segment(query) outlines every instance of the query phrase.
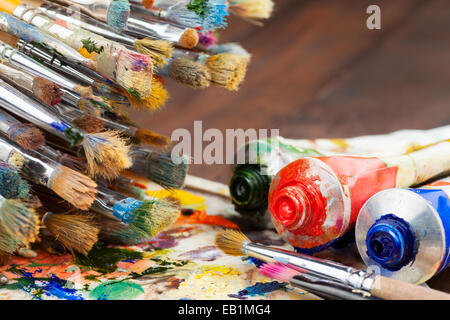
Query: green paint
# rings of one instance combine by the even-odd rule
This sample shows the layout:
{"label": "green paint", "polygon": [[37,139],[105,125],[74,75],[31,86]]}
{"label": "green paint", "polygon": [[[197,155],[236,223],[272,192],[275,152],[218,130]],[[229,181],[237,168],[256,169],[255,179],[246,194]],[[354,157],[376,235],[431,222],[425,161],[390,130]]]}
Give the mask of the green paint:
{"label": "green paint", "polygon": [[100,300],[127,300],[136,299],[140,295],[144,293],[143,288],[139,284],[123,281],[117,282],[106,282],[99,285],[93,290],[90,293],[89,297],[93,299]]}
{"label": "green paint", "polygon": [[94,270],[104,274],[114,272],[117,268],[117,263],[124,260],[133,260],[142,259],[143,255],[141,252],[124,249],[116,248],[109,248],[96,245],[91,250],[87,256],[85,256],[79,253],[75,253],[75,263],[82,266],[88,267]]}
{"label": "green paint", "polygon": [[207,0],[191,0],[186,6],[187,9],[192,11],[196,13],[199,16],[203,18],[204,18],[207,12]]}
{"label": "green paint", "polygon": [[90,53],[94,52],[98,54],[100,54],[104,51],[104,47],[103,46],[99,47],[97,47],[96,43],[90,38],[86,39],[82,39],[81,41],[83,45],[83,49],[84,48]]}
{"label": "green paint", "polygon": [[182,266],[186,265],[189,261],[185,260],[171,261],[157,258],[153,258],[150,260],[157,262],[159,265],[164,266]]}
{"label": "green paint", "polygon": [[64,131],[64,135],[68,138],[71,143],[71,147],[75,146],[76,145],[81,141],[83,140],[83,135],[81,131],[79,129],[75,128],[69,128]]}
{"label": "green paint", "polygon": [[36,267],[53,266],[57,266],[59,264],[53,264],[43,263],[39,263],[32,261],[30,262],[33,262],[25,267],[27,267],[31,268]]}
{"label": "green paint", "polygon": [[102,282],[97,278],[99,276],[93,275],[87,275],[83,277],[85,278],[84,279],[92,281]]}
{"label": "green paint", "polygon": [[144,276],[153,274],[162,273],[173,268],[169,267],[161,266],[159,267],[150,267],[145,270],[141,273],[139,273],[133,272],[128,275],[131,276],[127,279],[136,279]]}
{"label": "green paint", "polygon": [[134,88],[129,88],[127,91],[132,95],[137,98],[140,99],[141,99],[141,94]]}

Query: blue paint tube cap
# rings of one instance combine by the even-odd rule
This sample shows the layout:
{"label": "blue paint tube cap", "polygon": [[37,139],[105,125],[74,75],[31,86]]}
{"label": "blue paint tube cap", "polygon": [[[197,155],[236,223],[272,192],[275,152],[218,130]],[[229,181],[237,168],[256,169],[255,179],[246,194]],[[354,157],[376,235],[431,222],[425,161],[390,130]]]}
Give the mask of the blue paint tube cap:
{"label": "blue paint tube cap", "polygon": [[415,236],[408,223],[400,218],[393,215],[385,215],[376,221],[369,230],[366,237],[367,255],[383,267],[391,271],[396,271],[412,261],[417,251],[417,248]]}
{"label": "blue paint tube cap", "polygon": [[123,222],[128,222],[132,216],[133,212],[140,207],[143,203],[143,201],[140,201],[130,197],[122,200],[113,205],[113,212],[114,216],[121,220]]}

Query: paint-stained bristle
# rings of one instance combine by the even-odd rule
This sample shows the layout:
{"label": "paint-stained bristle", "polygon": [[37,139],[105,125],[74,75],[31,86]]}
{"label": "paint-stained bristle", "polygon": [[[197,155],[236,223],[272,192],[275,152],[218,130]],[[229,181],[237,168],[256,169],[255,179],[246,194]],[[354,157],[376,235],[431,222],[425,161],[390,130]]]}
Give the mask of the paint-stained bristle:
{"label": "paint-stained bristle", "polygon": [[100,232],[99,237],[104,240],[108,242],[113,244],[126,245],[135,245],[141,242],[148,237],[142,235],[142,233],[137,233],[132,230],[127,224],[123,223],[119,220],[101,216],[99,222],[100,228]]}
{"label": "paint-stained bristle", "polygon": [[23,180],[15,168],[8,164],[4,162],[0,162],[0,195],[7,199],[21,199],[28,198],[29,196],[30,187],[26,180]]}
{"label": "paint-stained bristle", "polygon": [[81,97],[85,98],[89,98],[90,97],[93,95],[93,91],[92,87],[87,86],[75,85],[73,89],[76,93],[78,93]]}
{"label": "paint-stained bristle", "polygon": [[211,76],[209,71],[207,67],[202,64],[198,62],[183,58],[174,58],[170,64],[169,69],[169,74],[171,78],[180,83],[194,88],[205,88],[209,87],[210,83]]}
{"label": "paint-stained bristle", "polygon": [[96,133],[100,132],[104,130],[104,121],[94,116],[86,114],[81,117],[74,119],[73,121],[76,126],[85,131],[88,133]]}
{"label": "paint-stained bristle", "polygon": [[220,231],[216,234],[215,241],[215,245],[226,254],[231,255],[241,256],[245,254],[243,250],[244,245],[250,241],[242,232],[232,229],[226,229]]}
{"label": "paint-stained bristle", "polygon": [[178,189],[183,187],[188,169],[188,161],[187,157],[180,156],[172,157],[171,153],[164,153],[152,152],[149,157],[147,165],[146,174],[147,178],[157,183],[165,188],[171,188]]}
{"label": "paint-stained bristle", "polygon": [[231,53],[223,53],[211,56],[206,60],[206,65],[209,69],[211,76],[211,82],[216,85],[221,86],[229,90],[237,90],[240,84],[245,77],[248,61],[248,57],[242,55],[238,55]]}
{"label": "paint-stained bristle", "polygon": [[150,9],[153,7],[155,0],[142,0],[142,4],[143,4],[145,8]]}
{"label": "paint-stained bristle", "polygon": [[3,266],[9,264],[10,261],[12,256],[8,253],[0,250],[0,266]]}
{"label": "paint-stained bristle", "polygon": [[4,200],[0,208],[0,250],[11,254],[21,246],[27,246],[37,240],[39,229],[39,219],[33,207],[27,201],[14,199],[2,199]]}
{"label": "paint-stained bristle", "polygon": [[165,148],[171,145],[171,140],[168,136],[160,134],[157,133],[149,129],[141,128],[140,128],[136,131],[135,135],[135,139],[136,138],[142,143]]}
{"label": "paint-stained bristle", "polygon": [[124,47],[115,46],[115,47],[109,49],[109,51],[106,55],[110,57],[116,61],[116,66],[115,73],[116,82],[137,98],[140,99],[145,99],[149,97],[151,92],[151,84],[153,72],[153,64],[149,56],[130,50]]}
{"label": "paint-stained bristle", "polygon": [[35,150],[39,148],[45,144],[45,137],[40,129],[39,129],[32,124],[19,123],[14,125],[9,128],[8,133],[10,139],[18,144],[26,150]]}
{"label": "paint-stained bristle", "polygon": [[130,217],[127,222],[131,229],[135,232],[142,235],[143,237],[152,238],[172,225],[178,218],[180,214],[180,210],[178,206],[169,201],[157,199],[152,200],[146,200],[136,209],[132,212]]}
{"label": "paint-stained bristle", "polygon": [[59,196],[81,210],[88,210],[93,203],[97,189],[96,190],[97,184],[87,176],[83,174],[64,166],[60,165],[52,175],[49,187]]}
{"label": "paint-stained bristle", "polygon": [[107,131],[95,134],[87,134],[83,140],[82,145],[84,149],[87,161],[88,171],[91,176],[100,176],[108,179],[112,179],[118,176],[122,170],[131,166],[132,164],[129,154],[130,146],[126,144],[126,140],[120,137],[119,133],[115,131]]}
{"label": "paint-stained bristle", "polygon": [[242,17],[252,19],[267,19],[271,16],[273,9],[274,4],[272,0],[229,0],[230,10],[233,13]]}
{"label": "paint-stained bristle", "polygon": [[113,28],[119,33],[126,29],[128,18],[130,14],[130,5],[128,0],[113,0],[109,2],[109,6],[107,12],[107,24]]}
{"label": "paint-stained bristle", "polygon": [[60,102],[62,98],[63,92],[60,86],[46,79],[39,77],[35,77],[33,80],[32,90],[35,97],[46,104],[50,105],[54,105]]}
{"label": "paint-stained bristle", "polygon": [[164,106],[169,96],[169,95],[162,82],[157,76],[153,76],[151,84],[151,92],[149,97],[144,99],[139,99],[127,92],[127,91],[123,90],[123,94],[127,97],[132,107],[137,110],[147,110],[150,112],[157,110]]}
{"label": "paint-stained bristle", "polygon": [[99,228],[91,215],[78,213],[72,214],[67,213],[59,214],[49,212],[44,215],[43,220],[46,227],[54,236],[62,244],[70,251],[73,253],[74,250],[83,254],[87,255],[91,248],[98,240]]}
{"label": "paint-stained bristle", "polygon": [[149,56],[156,65],[160,67],[166,64],[168,59],[170,58],[173,50],[173,46],[169,41],[163,40],[156,40],[148,38],[144,38],[136,41],[135,43],[135,47],[138,52]]}
{"label": "paint-stained bristle", "polygon": [[291,268],[283,264],[279,263],[265,263],[258,268],[259,272],[263,275],[270,278],[285,282],[290,282],[293,277],[299,274],[300,273],[296,270]]}
{"label": "paint-stained bristle", "polygon": [[195,47],[198,44],[199,38],[198,32],[195,29],[189,28],[184,31],[178,42],[178,45],[184,48],[191,49]]}
{"label": "paint-stained bristle", "polygon": [[59,157],[58,162],[64,166],[65,166],[76,171],[82,172],[86,172],[87,169],[86,164],[83,159],[70,155],[71,154],[62,153]]}

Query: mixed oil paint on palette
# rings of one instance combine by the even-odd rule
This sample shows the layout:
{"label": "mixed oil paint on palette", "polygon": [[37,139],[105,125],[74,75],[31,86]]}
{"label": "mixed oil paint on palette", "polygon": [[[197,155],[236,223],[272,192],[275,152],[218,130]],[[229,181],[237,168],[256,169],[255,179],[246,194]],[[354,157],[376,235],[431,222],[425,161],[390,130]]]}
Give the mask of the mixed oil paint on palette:
{"label": "mixed oil paint on palette", "polygon": [[[38,250],[38,256],[30,259],[17,256],[7,265],[0,269],[11,281],[7,284],[0,287],[0,299],[59,299],[78,300],[155,299],[317,299],[315,295],[288,287],[284,284],[260,275],[252,262],[244,258],[224,255],[214,244],[214,238],[217,231],[224,227],[237,227],[234,223],[223,217],[233,211],[228,202],[212,196],[195,196],[182,191],[184,213],[176,224],[155,238],[133,247],[96,245],[87,256],[66,254],[57,255]],[[264,230],[248,234],[267,244],[289,248],[274,231]]]}

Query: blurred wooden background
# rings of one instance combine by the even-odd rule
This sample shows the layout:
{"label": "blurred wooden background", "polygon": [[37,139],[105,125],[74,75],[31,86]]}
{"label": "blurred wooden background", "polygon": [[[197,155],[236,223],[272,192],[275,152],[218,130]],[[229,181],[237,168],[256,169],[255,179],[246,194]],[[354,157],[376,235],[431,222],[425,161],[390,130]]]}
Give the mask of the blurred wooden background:
{"label": "blurred wooden background", "polygon": [[[229,19],[229,27],[220,33],[222,42],[239,42],[253,55],[245,81],[238,92],[231,92],[213,86],[205,90],[194,90],[169,81],[168,87],[171,97],[164,110],[149,116],[135,115],[135,119],[143,125],[168,135],[176,128],[186,128],[192,132],[193,120],[203,120],[203,129],[217,128],[223,131],[227,128],[279,128],[281,136],[292,138],[343,137],[366,134],[384,133],[405,128],[429,128],[450,123],[450,0],[275,0],[274,16],[262,27],[258,27],[236,18]],[[225,165],[193,165],[189,173],[226,183],[229,178],[229,168]],[[366,26],[366,9],[372,3],[381,7],[381,30],[368,30]]]}

